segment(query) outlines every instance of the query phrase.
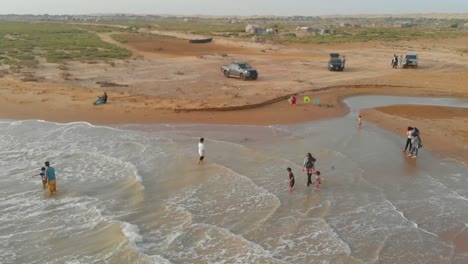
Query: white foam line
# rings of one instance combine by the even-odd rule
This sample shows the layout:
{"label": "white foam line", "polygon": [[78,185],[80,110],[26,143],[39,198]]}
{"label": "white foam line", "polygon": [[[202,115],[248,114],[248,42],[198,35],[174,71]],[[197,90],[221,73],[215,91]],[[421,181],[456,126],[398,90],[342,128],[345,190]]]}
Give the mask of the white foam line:
{"label": "white foam line", "polygon": [[420,227],[419,227],[417,223],[405,217],[404,213],[398,210],[397,207],[388,200],[385,201],[392,207],[394,211],[401,215],[402,218],[409,222],[416,228],[428,234],[438,237],[438,235],[429,231],[426,230]]}
{"label": "white foam line", "polygon": [[236,234],[230,231],[229,229],[213,225],[202,223],[197,223],[192,225],[192,227],[198,227],[196,226],[211,228],[219,230],[221,232],[225,233],[226,235],[234,237],[246,242],[247,243],[253,248],[260,250],[264,255],[266,257],[271,258],[275,260],[280,262],[285,263],[285,262],[281,260],[274,257],[272,252],[264,248],[259,244],[247,239],[241,235],[240,234]]}
{"label": "white foam line", "polygon": [[455,194],[456,196],[456,198],[463,200],[468,201],[468,198],[466,197],[465,197],[454,190],[450,189],[449,187],[445,185],[441,182],[436,179],[428,174],[427,175],[427,176],[434,180],[436,183],[442,186],[447,189],[451,192]]}
{"label": "white foam line", "polygon": [[[173,262],[171,262],[167,259],[166,259],[159,255],[150,255],[143,253],[137,245],[137,243],[139,243],[143,242],[143,238],[137,225],[122,221],[118,221],[120,224],[122,233],[123,233],[131,247],[132,248],[141,256],[144,258],[149,259],[154,261],[158,260],[158,263],[170,264]],[[118,246],[119,249],[122,245],[122,244]]]}

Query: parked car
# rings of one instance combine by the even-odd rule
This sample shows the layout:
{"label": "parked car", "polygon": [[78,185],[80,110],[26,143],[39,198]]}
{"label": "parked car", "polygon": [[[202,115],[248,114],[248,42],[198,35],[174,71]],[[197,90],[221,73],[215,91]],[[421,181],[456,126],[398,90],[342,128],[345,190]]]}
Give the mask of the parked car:
{"label": "parked car", "polygon": [[418,58],[418,54],[414,52],[411,52],[406,54],[405,59],[403,65],[406,68],[412,67],[417,68],[418,66],[419,61]]}
{"label": "parked car", "polygon": [[258,73],[256,69],[251,66],[247,63],[243,62],[234,62],[228,65],[221,66],[221,70],[226,78],[233,77],[237,77],[243,80],[252,79],[252,80],[256,80],[258,76]]}
{"label": "parked car", "polygon": [[335,70],[339,71],[343,71],[345,67],[345,65],[344,61],[340,58],[340,54],[336,53],[330,53],[330,58],[328,64],[328,69],[331,71]]}

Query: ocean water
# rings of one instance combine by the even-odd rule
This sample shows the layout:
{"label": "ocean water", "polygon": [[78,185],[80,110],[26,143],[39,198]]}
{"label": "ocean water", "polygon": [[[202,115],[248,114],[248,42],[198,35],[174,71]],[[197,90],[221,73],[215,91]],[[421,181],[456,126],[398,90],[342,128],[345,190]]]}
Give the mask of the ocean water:
{"label": "ocean water", "polygon": [[[360,108],[403,103],[443,105],[468,107],[465,100],[364,96],[346,99],[351,112],[344,118],[287,126],[160,125],[126,125],[102,127],[80,122],[63,124],[34,120],[23,121],[3,120],[0,124],[0,263],[468,263],[468,250],[462,246],[468,241],[468,178],[467,165],[421,150],[418,160],[404,158],[401,151],[405,139],[367,123],[360,129],[356,128],[356,115]],[[304,155],[309,151],[318,159],[316,166],[324,178],[321,190],[307,189],[306,176],[300,171]],[[32,178],[47,159],[56,168],[58,193],[50,198],[38,177]],[[197,167],[199,137],[206,137],[206,163]],[[296,178],[296,191],[287,192],[287,166],[292,168]]]}

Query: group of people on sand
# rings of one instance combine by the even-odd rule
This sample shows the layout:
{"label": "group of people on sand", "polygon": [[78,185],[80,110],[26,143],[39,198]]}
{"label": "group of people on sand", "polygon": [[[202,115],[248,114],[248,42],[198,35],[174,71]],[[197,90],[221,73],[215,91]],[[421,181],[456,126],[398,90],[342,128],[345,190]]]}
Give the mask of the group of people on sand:
{"label": "group of people on sand", "polygon": [[[397,56],[399,55],[394,54],[392,58],[391,64],[392,68],[397,69],[400,67],[401,68],[408,68],[408,66],[409,60],[405,60],[403,55]],[[402,63],[405,61],[405,64]]]}
{"label": "group of people on sand", "polygon": [[56,183],[55,168],[51,166],[49,161],[47,161],[43,164],[46,166],[41,168],[41,172],[37,174],[32,176],[33,177],[37,176],[41,176],[43,186],[43,190],[44,189],[48,188],[51,195],[55,193],[56,191]]}
{"label": "group of people on sand", "polygon": [[422,148],[422,141],[420,135],[419,129],[415,127],[408,126],[406,134],[407,134],[407,138],[406,142],[405,147],[403,150],[404,154],[406,152],[408,157],[417,158],[418,154],[419,148]]}

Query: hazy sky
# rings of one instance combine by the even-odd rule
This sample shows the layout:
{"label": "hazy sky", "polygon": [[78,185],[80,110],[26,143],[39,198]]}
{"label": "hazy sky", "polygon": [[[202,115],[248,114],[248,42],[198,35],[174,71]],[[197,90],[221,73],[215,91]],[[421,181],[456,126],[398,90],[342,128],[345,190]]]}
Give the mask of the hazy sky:
{"label": "hazy sky", "polygon": [[176,14],[227,15],[311,15],[352,14],[429,13],[468,13],[468,0],[0,0],[0,14],[78,14],[101,13],[124,13],[147,14]]}

